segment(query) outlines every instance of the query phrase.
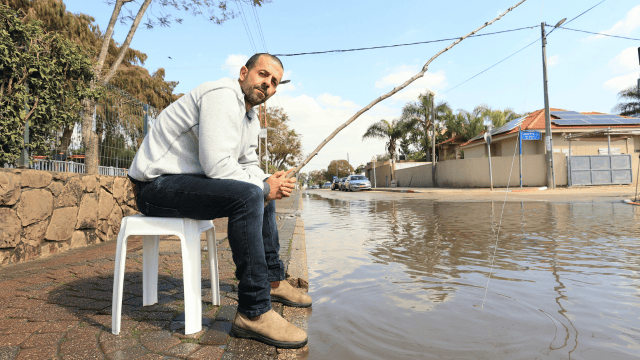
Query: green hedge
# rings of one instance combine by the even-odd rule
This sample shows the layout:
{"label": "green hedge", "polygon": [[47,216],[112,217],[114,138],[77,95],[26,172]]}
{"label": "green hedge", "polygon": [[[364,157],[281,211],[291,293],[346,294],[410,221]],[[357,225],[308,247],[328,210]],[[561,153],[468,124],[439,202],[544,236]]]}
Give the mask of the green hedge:
{"label": "green hedge", "polygon": [[[0,4],[0,164],[16,162],[24,145],[23,133],[28,120],[30,137],[28,146],[32,153],[49,153],[56,137],[51,135],[81,121],[82,99],[97,98],[98,93],[92,90],[90,85],[93,78],[93,71],[91,59],[78,45],[61,36],[43,31],[39,21],[23,22],[21,14],[10,8]],[[25,103],[30,111],[26,112]]]}

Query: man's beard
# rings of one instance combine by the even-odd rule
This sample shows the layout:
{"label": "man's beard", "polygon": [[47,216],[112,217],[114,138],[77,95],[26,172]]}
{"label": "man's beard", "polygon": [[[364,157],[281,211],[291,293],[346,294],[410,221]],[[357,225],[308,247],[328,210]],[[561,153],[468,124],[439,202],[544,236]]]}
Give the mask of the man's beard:
{"label": "man's beard", "polygon": [[[267,100],[267,90],[266,86],[256,85],[243,90],[245,97],[245,101],[251,105],[252,107],[263,103]],[[264,97],[260,98],[260,91],[257,90],[261,90]]]}

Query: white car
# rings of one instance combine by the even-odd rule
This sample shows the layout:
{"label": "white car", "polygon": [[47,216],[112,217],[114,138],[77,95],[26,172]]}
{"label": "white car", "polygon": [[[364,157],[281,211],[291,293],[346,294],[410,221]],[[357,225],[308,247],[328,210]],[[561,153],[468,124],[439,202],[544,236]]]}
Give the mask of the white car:
{"label": "white car", "polygon": [[347,191],[370,190],[371,188],[371,184],[369,180],[363,175],[350,175],[345,181],[344,186]]}

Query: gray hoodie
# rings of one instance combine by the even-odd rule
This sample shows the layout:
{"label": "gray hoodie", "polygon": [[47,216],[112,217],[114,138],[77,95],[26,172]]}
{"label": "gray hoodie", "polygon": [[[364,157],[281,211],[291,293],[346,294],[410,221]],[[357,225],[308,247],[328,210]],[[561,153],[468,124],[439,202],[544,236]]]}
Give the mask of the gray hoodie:
{"label": "gray hoodie", "polygon": [[163,110],[150,129],[136,155],[129,170],[129,176],[140,181],[150,181],[163,174],[204,174],[211,178],[237,180],[254,184],[264,190],[263,180],[268,177],[260,168],[256,152],[260,125],[254,109],[246,111],[243,93],[238,80],[224,78],[217,81],[207,82],[197,87]]}

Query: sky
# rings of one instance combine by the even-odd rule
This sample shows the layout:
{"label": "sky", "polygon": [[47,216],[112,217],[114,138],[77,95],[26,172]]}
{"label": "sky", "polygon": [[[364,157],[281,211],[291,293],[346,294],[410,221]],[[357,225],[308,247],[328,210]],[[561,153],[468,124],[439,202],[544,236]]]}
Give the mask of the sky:
{"label": "sky", "polygon": [[[491,20],[519,1],[515,0],[472,1],[468,0],[430,1],[313,1],[274,0],[254,9],[231,0],[228,6],[245,14],[217,25],[183,12],[173,11],[171,16],[183,18],[182,24],[173,23],[170,27],[139,28],[130,46],[147,54],[148,58],[144,65],[151,73],[162,67],[166,70],[166,80],[179,81],[176,93],[185,93],[204,82],[226,77],[237,78],[241,66],[253,53],[287,54],[391,45],[460,37]],[[390,121],[399,117],[403,106],[428,90],[435,92],[437,101],[446,101],[454,109],[471,110],[482,103],[498,109],[511,108],[518,112],[529,112],[544,108],[541,41],[537,42],[472,79],[468,79],[541,37],[540,25],[543,21],[552,26],[564,18],[572,19],[602,0],[528,0],[500,20],[482,30],[478,34],[528,27],[532,28],[493,35],[466,39],[433,61],[425,75],[400,92],[376,105],[343,130],[314,157],[302,172],[326,168],[333,159],[348,159],[354,168],[371,160],[374,155],[385,153],[385,141],[372,139],[362,140],[367,127],[382,119]],[[289,126],[301,135],[304,155],[309,154],[330,134],[359,110],[417,73],[430,58],[453,41],[371,50],[296,56],[281,56],[289,84],[279,86],[267,105],[281,107],[291,118]],[[548,79],[550,106],[575,111],[596,111],[609,113],[616,104],[618,91],[636,84],[640,70],[637,48],[640,41],[614,38],[558,29],[548,36],[547,47]],[[640,39],[640,4],[635,0],[607,0],[563,27]],[[69,12],[90,14],[103,31],[107,26],[114,6],[99,0],[63,0]],[[130,25],[117,24],[113,38],[120,43],[124,41]],[[160,8],[155,0],[147,14],[160,13]],[[140,6],[131,2],[126,7],[135,14]]]}

